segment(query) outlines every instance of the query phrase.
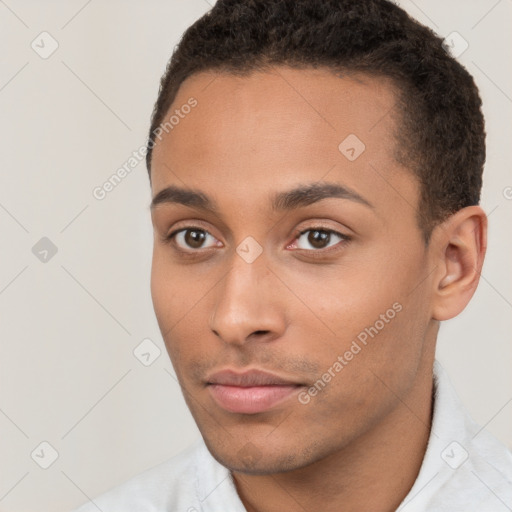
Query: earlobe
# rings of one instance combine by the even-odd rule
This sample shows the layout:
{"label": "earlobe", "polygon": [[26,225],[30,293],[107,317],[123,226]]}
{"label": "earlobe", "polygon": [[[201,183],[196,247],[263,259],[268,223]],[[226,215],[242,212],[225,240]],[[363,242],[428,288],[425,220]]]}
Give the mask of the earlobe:
{"label": "earlobe", "polygon": [[479,206],[471,206],[458,211],[442,224],[437,227],[437,235],[434,242],[437,246],[437,266],[439,270],[434,283],[433,310],[433,319],[438,320],[446,320],[457,316],[466,306],[476,290],[478,284],[486,250],[487,228],[487,218],[485,213]]}

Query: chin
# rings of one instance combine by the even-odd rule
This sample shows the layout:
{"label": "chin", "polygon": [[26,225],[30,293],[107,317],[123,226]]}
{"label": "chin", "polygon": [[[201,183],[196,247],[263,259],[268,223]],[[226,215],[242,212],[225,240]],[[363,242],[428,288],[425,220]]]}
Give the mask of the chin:
{"label": "chin", "polygon": [[221,464],[231,471],[251,475],[265,475],[289,472],[303,468],[323,458],[324,455],[321,450],[316,450],[312,447],[302,447],[294,446],[286,447],[281,445],[279,450],[269,442],[258,443],[249,441],[240,444],[229,443],[225,445],[220,445],[205,438],[205,443],[213,457]]}
{"label": "chin", "polygon": [[281,456],[278,454],[262,453],[253,445],[249,443],[237,452],[227,453],[223,453],[209,449],[215,459],[220,463],[231,471],[251,475],[266,475],[287,472],[303,467],[294,455],[284,454]]}

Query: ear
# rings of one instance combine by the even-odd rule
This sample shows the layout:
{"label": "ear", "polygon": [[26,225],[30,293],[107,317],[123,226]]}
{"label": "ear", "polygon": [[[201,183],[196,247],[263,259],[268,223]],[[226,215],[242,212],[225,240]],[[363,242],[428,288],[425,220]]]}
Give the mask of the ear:
{"label": "ear", "polygon": [[484,211],[478,206],[470,206],[460,210],[434,229],[431,239],[434,263],[437,269],[433,283],[432,310],[433,319],[442,321],[455,317],[465,308],[476,290],[478,284],[487,246],[487,217]]}

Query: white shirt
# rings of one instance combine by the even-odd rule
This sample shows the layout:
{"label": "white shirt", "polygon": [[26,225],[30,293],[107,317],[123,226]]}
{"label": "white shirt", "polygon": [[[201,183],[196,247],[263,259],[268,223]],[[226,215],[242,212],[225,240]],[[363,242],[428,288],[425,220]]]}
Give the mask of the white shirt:
{"label": "white shirt", "polygon": [[[475,423],[464,409],[441,365],[436,361],[434,365],[434,382],[435,396],[432,427],[426,452],[416,481],[397,511],[406,512],[512,512],[512,454],[506,447]],[[245,512],[245,508],[237,494],[230,472],[213,458],[202,440],[180,454],[138,475],[106,492],[74,511],[77,512],[195,512]]]}

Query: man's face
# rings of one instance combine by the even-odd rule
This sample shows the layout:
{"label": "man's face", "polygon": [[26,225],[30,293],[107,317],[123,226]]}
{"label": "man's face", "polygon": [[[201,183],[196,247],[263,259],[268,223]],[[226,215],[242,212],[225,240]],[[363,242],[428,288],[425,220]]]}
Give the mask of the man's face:
{"label": "man's face", "polygon": [[[214,212],[200,207],[198,202],[186,204],[162,200],[151,210],[155,236],[151,286],[155,311],[166,346],[189,407],[213,456],[233,470],[267,474],[303,467],[341,449],[383,422],[410,395],[433,343],[428,284],[429,256],[416,220],[419,190],[415,177],[394,160],[396,116],[394,88],[385,80],[367,77],[341,79],[325,70],[297,70],[279,67],[270,72],[258,72],[244,77],[207,73],[195,74],[183,84],[166,120],[174,113],[173,128],[155,145],[152,167],[152,195],[170,186],[199,191],[217,206]],[[344,189],[335,198],[309,194],[307,202],[295,196],[275,202],[276,195],[314,184],[331,184]],[[183,108],[192,97],[198,102],[193,108]]]}

